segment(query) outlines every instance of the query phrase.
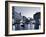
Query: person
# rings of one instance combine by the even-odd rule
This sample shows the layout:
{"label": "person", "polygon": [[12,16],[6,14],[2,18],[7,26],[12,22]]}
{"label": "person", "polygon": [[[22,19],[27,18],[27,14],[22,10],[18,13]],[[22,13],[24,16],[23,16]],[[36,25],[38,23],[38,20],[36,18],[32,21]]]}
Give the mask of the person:
{"label": "person", "polygon": [[35,14],[34,15],[35,24],[34,29],[39,29],[40,21],[39,23],[40,16],[40,12],[38,12]]}

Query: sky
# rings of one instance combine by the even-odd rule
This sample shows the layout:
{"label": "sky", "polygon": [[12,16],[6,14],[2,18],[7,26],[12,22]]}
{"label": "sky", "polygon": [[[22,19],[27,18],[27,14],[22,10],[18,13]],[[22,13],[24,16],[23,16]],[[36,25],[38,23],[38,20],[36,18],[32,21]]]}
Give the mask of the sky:
{"label": "sky", "polygon": [[18,6],[14,6],[14,10],[19,13],[21,12],[21,15],[26,17],[29,18],[27,17],[33,18],[33,15],[38,12],[42,12],[41,11],[40,7],[24,7],[20,6],[22,7]]}

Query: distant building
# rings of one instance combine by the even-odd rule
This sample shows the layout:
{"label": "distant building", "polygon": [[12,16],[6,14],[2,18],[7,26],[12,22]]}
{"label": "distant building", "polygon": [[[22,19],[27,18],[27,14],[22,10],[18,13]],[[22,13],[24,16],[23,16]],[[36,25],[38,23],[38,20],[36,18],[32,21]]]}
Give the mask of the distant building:
{"label": "distant building", "polygon": [[38,13],[34,14],[34,20],[36,21],[35,26],[34,28],[37,29],[39,29],[40,21],[39,22],[40,18],[40,14],[41,16],[40,12],[36,12]]}
{"label": "distant building", "polygon": [[14,12],[14,16],[15,20],[21,20],[22,18],[23,17],[19,14],[21,13]]}
{"label": "distant building", "polygon": [[22,18],[21,13],[16,12],[14,6],[13,9],[13,13],[12,11],[13,16],[12,16],[14,19],[15,30],[20,30],[20,21]]}
{"label": "distant building", "polygon": [[35,24],[35,20],[31,18],[30,21],[30,29],[34,29]]}
{"label": "distant building", "polygon": [[[16,12],[14,6],[13,8],[13,12],[12,12],[14,19],[15,20],[21,20],[22,19],[21,12],[20,13]],[[16,22],[17,21],[15,21],[15,22]]]}

